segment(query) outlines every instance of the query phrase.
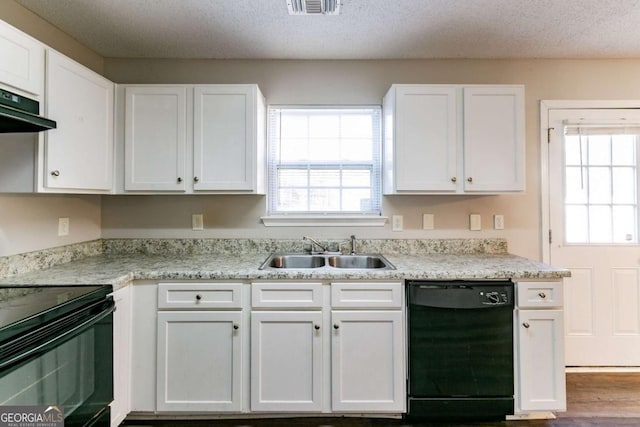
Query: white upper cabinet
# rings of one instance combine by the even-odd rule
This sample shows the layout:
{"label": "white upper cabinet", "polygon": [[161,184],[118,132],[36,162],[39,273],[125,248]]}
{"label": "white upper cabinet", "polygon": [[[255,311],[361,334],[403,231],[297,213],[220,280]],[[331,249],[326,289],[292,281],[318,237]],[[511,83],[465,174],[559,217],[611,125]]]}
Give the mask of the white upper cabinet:
{"label": "white upper cabinet", "polygon": [[258,147],[258,131],[264,129],[264,107],[259,89],[254,85],[210,85],[194,87],[194,190],[210,190],[260,192],[256,178],[258,171],[257,159],[258,149],[262,150],[263,141]]}
{"label": "white upper cabinet", "polygon": [[137,87],[125,87],[125,151],[124,186],[125,190],[140,191],[186,191],[185,174],[186,152],[187,88],[182,86],[149,86]]}
{"label": "white upper cabinet", "polygon": [[524,160],[525,139],[524,134],[524,86],[488,85],[393,85],[384,98],[385,131],[384,147],[384,194],[436,194],[495,193],[524,191]]}
{"label": "white upper cabinet", "polygon": [[109,192],[113,186],[113,102],[114,86],[112,82],[53,50],[47,50],[46,73],[46,115],[57,122],[57,128],[45,132],[44,163],[44,190],[75,190],[88,193]]}
{"label": "white upper cabinet", "polygon": [[124,164],[124,185],[119,185],[116,191],[209,193],[264,194],[266,180],[265,147],[265,100],[256,84],[240,85],[126,85],[118,91],[125,99],[124,103],[120,101],[117,108],[125,110],[124,114],[119,114],[120,120],[124,120],[124,135],[121,130],[118,138],[124,141],[118,161]]}
{"label": "white upper cabinet", "polygon": [[463,89],[464,97],[464,191],[469,192],[473,191],[486,192],[507,192],[524,190],[524,172],[525,168],[524,157],[524,89],[520,87],[510,87],[492,86],[488,87],[467,87]]}
{"label": "white upper cabinet", "polygon": [[14,89],[18,89],[31,94],[39,96],[43,94],[44,76],[44,46],[32,38],[6,23],[0,20],[0,83]]}

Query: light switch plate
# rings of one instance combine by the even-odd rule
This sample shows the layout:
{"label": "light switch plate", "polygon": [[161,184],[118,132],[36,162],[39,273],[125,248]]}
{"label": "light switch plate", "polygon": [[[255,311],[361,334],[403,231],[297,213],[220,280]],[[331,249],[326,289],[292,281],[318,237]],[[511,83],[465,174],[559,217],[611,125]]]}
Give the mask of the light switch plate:
{"label": "light switch plate", "polygon": [[481,215],[477,214],[470,214],[469,219],[469,229],[473,231],[477,231],[481,230]]}
{"label": "light switch plate", "polygon": [[503,230],[505,226],[504,219],[504,215],[501,215],[497,214],[495,215],[494,216],[494,229],[497,230]]}
{"label": "light switch plate", "polygon": [[203,214],[193,214],[192,217],[192,230],[203,230]]}
{"label": "light switch plate", "polygon": [[58,236],[68,236],[69,234],[70,221],[68,217],[58,218]]}
{"label": "light switch plate", "polygon": [[403,229],[403,216],[401,215],[393,215],[392,218],[392,231],[402,231]]}
{"label": "light switch plate", "polygon": [[434,214],[429,214],[425,213],[424,215],[423,213],[423,229],[426,230],[432,230],[435,228],[434,219]]}

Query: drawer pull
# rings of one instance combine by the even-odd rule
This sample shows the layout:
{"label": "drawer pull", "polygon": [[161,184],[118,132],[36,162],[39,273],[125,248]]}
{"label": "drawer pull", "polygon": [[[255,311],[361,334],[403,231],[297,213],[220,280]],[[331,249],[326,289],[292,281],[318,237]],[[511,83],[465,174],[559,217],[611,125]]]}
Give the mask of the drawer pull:
{"label": "drawer pull", "polygon": [[538,294],[540,298],[544,299],[546,298],[546,294],[543,292],[541,292]]}
{"label": "drawer pull", "polygon": [[451,182],[456,183],[457,181],[457,177],[452,177],[451,180]]}
{"label": "drawer pull", "polygon": [[239,329],[239,325],[235,324],[234,323],[233,328],[234,330],[238,330]]}
{"label": "drawer pull", "polygon": [[473,178],[472,177],[468,177],[467,180],[467,182],[471,183],[473,182]]}
{"label": "drawer pull", "polygon": [[202,298],[200,294],[197,294],[195,298],[196,298],[197,301],[200,301]]}
{"label": "drawer pull", "polygon": [[339,325],[338,324],[334,324],[333,327],[336,331],[337,330],[339,329]]}
{"label": "drawer pull", "polygon": [[316,330],[319,330],[320,329],[320,325],[316,325],[318,324],[314,325],[314,329]]}
{"label": "drawer pull", "polygon": [[528,329],[529,327],[530,329],[530,324],[528,322],[524,322],[523,325],[524,327]]}
{"label": "drawer pull", "polygon": [[50,173],[52,177],[53,176],[56,177],[60,176],[60,174],[59,170],[55,170]]}

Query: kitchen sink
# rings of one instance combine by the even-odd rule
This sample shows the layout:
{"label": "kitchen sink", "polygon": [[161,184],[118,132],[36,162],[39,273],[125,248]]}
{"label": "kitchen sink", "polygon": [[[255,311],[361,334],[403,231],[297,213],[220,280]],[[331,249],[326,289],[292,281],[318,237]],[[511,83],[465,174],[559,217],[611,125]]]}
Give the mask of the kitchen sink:
{"label": "kitchen sink", "polygon": [[261,270],[270,269],[354,269],[368,270],[370,269],[387,270],[395,270],[395,267],[385,258],[381,255],[377,254],[361,255],[343,255],[321,254],[271,254],[260,267]]}

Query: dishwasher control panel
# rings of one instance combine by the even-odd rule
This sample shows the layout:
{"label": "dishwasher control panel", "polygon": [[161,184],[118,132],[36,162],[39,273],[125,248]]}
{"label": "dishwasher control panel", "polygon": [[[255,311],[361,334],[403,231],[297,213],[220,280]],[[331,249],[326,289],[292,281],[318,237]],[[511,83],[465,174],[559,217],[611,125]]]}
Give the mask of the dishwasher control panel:
{"label": "dishwasher control panel", "polygon": [[510,304],[510,300],[508,292],[503,291],[480,291],[479,294],[480,299],[480,303],[484,305],[505,305]]}

